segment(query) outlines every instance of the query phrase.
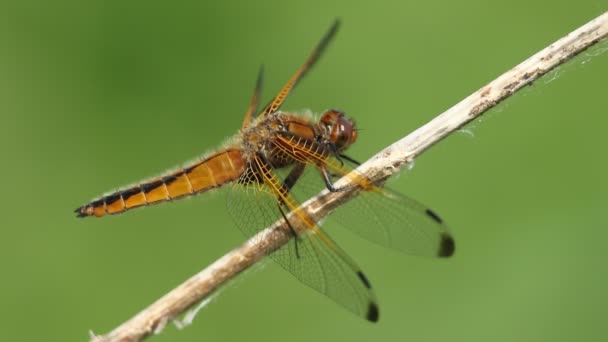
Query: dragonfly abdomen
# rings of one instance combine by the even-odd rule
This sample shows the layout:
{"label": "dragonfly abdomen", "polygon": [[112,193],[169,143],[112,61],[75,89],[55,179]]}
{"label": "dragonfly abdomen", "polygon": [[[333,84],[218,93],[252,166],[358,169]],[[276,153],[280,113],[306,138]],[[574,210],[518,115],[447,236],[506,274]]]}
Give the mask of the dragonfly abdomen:
{"label": "dragonfly abdomen", "polygon": [[112,193],[78,208],[75,211],[79,217],[94,216],[99,217],[109,214],[117,214],[136,207],[163,202],[191,195],[221,186],[238,178],[244,170],[244,164],[240,149],[228,149],[217,153],[199,162],[180,170],[140,184]]}

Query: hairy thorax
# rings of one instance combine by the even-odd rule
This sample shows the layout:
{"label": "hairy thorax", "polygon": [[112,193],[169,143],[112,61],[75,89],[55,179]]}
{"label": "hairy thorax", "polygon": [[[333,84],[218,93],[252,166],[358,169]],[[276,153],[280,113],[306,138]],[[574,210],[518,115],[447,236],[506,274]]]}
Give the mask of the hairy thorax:
{"label": "hairy thorax", "polygon": [[255,122],[249,127],[242,131],[240,144],[242,145],[246,160],[252,160],[253,157],[260,154],[274,167],[282,168],[293,164],[297,159],[294,155],[294,151],[287,151],[283,148],[280,148],[282,141],[296,137],[300,143],[315,144],[323,134],[317,124],[310,118],[282,112],[278,112],[261,118]]}

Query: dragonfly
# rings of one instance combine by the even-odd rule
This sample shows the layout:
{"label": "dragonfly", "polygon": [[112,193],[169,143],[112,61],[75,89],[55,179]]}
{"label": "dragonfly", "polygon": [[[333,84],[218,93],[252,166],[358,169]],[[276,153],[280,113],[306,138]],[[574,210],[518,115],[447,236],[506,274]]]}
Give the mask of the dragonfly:
{"label": "dragonfly", "polygon": [[[306,285],[325,295],[349,311],[372,322],[379,320],[379,305],[370,282],[357,264],[300,206],[301,201],[324,189],[334,192],[356,189],[360,194],[332,214],[338,217],[338,223],[368,240],[406,254],[445,258],[454,255],[455,242],[446,224],[435,211],[404,195],[377,184],[354,169],[359,163],[344,152],[358,139],[358,130],[354,121],[338,110],[327,110],[317,119],[311,115],[281,111],[282,104],[294,88],[313,66],[337,33],[340,23],[336,19],[306,60],[271,101],[259,110],[265,68],[260,68],[254,90],[240,129],[225,145],[214,152],[175,170],[108,194],[77,208],[75,212],[78,217],[100,217],[198,194],[220,187],[227,190],[227,208],[237,227],[250,237],[279,220],[284,220],[292,238],[269,256]],[[349,185],[336,187],[337,179],[347,177]],[[295,213],[300,224],[291,224]]]}

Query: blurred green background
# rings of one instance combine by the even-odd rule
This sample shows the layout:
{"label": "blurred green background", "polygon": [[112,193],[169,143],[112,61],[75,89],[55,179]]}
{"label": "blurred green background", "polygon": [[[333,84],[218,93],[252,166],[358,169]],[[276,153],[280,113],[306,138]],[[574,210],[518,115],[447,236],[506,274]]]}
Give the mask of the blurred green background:
{"label": "blurred green background", "polygon": [[[83,341],[89,332],[105,333],[244,240],[226,213],[223,196],[208,195],[101,219],[76,220],[71,210],[106,191],[154,175],[212,149],[237,130],[247,106],[259,65],[266,64],[265,100],[269,99],[296,69],[337,15],[344,21],[339,35],[315,69],[299,86],[283,108],[296,111],[340,108],[356,119],[363,132],[350,154],[361,160],[408,133],[530,55],[606,10],[602,1],[467,1],[286,2],[122,1],[24,1],[0,3],[0,140],[3,186],[0,248],[1,340]],[[417,159],[415,168],[392,181],[391,186],[435,208],[450,224],[457,239],[457,256],[447,261],[402,256],[336,230],[332,235],[358,261],[374,285],[381,304],[381,320],[376,326],[361,320],[305,286],[270,262],[260,271],[244,275],[198,315],[193,326],[179,332],[172,325],[151,341],[263,340],[268,341],[546,341],[604,341],[608,306],[606,256],[608,191],[606,150],[608,53],[601,49],[589,50],[467,127],[468,131],[454,134]]]}

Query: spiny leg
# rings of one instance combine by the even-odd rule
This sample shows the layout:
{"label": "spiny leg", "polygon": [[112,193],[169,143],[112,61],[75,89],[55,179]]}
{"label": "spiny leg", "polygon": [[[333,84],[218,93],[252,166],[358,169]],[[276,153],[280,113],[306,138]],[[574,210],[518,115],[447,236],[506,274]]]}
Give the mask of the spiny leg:
{"label": "spiny leg", "polygon": [[[300,258],[298,243],[299,236],[297,232],[293,227],[287,217],[286,213],[283,209],[283,205],[286,209],[290,210],[288,205],[285,201],[284,198],[288,195],[290,188],[285,185],[282,181],[275,190],[277,193],[277,206],[290,231],[294,238],[295,248],[297,258]],[[271,183],[275,183],[270,179],[274,178],[271,171],[272,167],[268,159],[261,153],[256,153],[254,170],[262,177],[258,181],[267,181]],[[295,177],[294,184],[299,176]]]}
{"label": "spiny leg", "polygon": [[331,151],[335,158],[340,162],[341,166],[344,166],[344,161],[342,160],[345,160],[357,166],[361,165],[361,163],[349,156],[341,153],[337,150],[336,145],[330,142],[326,143],[326,144]]}
{"label": "spiny leg", "polygon": [[[332,142],[321,143],[308,139],[299,139],[297,144],[299,150],[298,152],[290,151],[285,152],[292,154],[292,157],[297,160],[302,158],[302,155],[306,155],[311,158],[306,158],[312,163],[314,163],[321,173],[327,189],[332,192],[339,192],[354,189],[359,185],[355,184],[350,185],[340,188],[335,188],[331,179],[332,175],[329,173],[324,159],[329,157],[330,155],[339,160],[336,155],[338,154]],[[287,192],[296,182],[304,170],[305,162],[297,162],[295,167],[286,178],[283,184],[283,187],[287,186]],[[298,138],[298,136],[291,132],[287,131],[281,131],[282,136],[289,140],[293,137]],[[346,159],[350,161],[353,158],[347,157]]]}
{"label": "spiny leg", "polygon": [[[292,169],[288,175],[283,182],[281,191],[288,193],[290,192],[292,188],[303,173],[306,165],[302,163],[297,163]],[[282,206],[286,204],[279,198],[278,203],[279,209],[289,228],[291,232],[294,237],[296,255],[299,259],[298,239],[300,238],[295,230],[291,225],[287,218]]]}
{"label": "spiny leg", "polygon": [[[356,166],[362,165],[361,164],[361,163],[354,159],[344,154],[339,153],[335,148],[335,145],[332,144],[331,148],[335,158],[340,162],[340,166],[344,166],[344,161],[342,160],[345,160],[351,163]],[[330,176],[333,177],[337,177],[340,175],[336,173],[331,173]]]}
{"label": "spiny leg", "polygon": [[302,175],[304,170],[305,170],[306,164],[297,162],[292,169],[285,179],[283,183],[283,187],[289,192],[291,190],[298,180]]}
{"label": "spiny leg", "polygon": [[341,157],[341,155],[338,151],[335,144],[330,142],[326,143],[326,145],[334,156],[340,163],[341,166],[344,166],[344,163]]}
{"label": "spiny leg", "polygon": [[287,216],[282,207],[282,206],[286,204],[282,201],[280,199],[277,203],[279,211],[280,211],[282,216],[286,223],[294,239],[296,256],[299,260],[300,256],[298,245],[298,242],[300,238],[298,234],[291,224],[287,217]]}
{"label": "spiny leg", "polygon": [[358,184],[353,184],[338,188],[335,187],[326,166],[322,165],[319,167],[319,171],[320,171],[327,188],[330,192],[340,192],[344,191],[351,190],[358,187]]}
{"label": "spiny leg", "polygon": [[343,159],[348,161],[358,166],[362,163],[344,154],[338,154],[339,158],[338,159],[342,158]]}

